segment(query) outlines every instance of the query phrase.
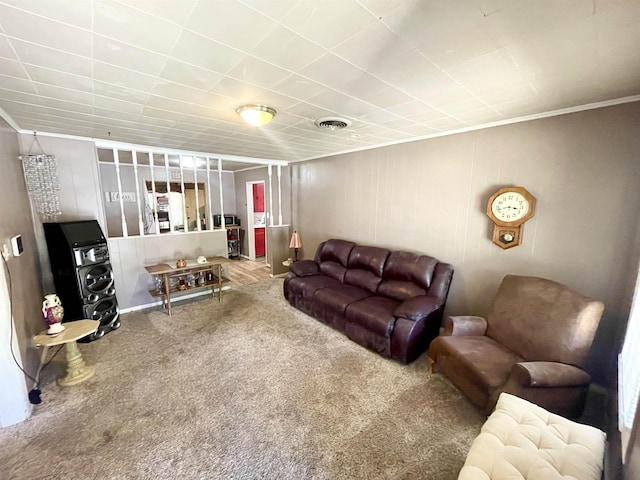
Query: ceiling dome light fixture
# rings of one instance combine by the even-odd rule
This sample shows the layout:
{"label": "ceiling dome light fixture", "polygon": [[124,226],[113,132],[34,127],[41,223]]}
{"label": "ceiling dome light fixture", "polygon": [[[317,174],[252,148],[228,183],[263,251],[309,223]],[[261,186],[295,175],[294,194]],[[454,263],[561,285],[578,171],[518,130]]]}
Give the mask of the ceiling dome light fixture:
{"label": "ceiling dome light fixture", "polygon": [[266,125],[272,120],[276,113],[275,109],[271,107],[263,105],[250,104],[242,106],[236,109],[236,111],[242,118],[245,122],[255,127],[260,127]]}

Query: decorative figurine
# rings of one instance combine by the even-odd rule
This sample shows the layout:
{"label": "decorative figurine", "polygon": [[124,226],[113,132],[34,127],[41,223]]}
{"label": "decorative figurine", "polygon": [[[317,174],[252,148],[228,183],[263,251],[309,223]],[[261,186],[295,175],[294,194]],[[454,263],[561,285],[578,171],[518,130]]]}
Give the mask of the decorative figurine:
{"label": "decorative figurine", "polygon": [[48,327],[47,334],[52,335],[56,335],[62,332],[65,328],[62,323],[64,312],[60,299],[56,294],[47,294],[43,302],[42,310],[45,322]]}

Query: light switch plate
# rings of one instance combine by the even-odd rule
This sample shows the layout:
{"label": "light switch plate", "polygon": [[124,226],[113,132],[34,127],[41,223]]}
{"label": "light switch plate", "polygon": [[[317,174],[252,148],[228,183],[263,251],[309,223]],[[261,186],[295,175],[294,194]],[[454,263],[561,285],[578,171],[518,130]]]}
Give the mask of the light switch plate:
{"label": "light switch plate", "polygon": [[17,257],[21,255],[22,254],[24,250],[21,235],[17,235],[11,238],[11,245],[13,256]]}

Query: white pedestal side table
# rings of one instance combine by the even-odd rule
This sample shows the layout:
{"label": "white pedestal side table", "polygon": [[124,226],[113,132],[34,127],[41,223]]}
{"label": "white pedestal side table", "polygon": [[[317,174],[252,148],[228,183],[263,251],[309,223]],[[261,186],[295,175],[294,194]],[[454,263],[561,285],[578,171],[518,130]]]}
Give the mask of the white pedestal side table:
{"label": "white pedestal side table", "polygon": [[95,332],[98,328],[101,322],[94,320],[78,320],[64,323],[65,330],[56,335],[48,335],[45,331],[35,336],[33,340],[36,347],[43,346],[40,363],[41,367],[44,364],[49,347],[65,344],[67,368],[67,372],[65,376],[58,378],[57,383],[61,386],[70,386],[78,384],[88,379],[94,375],[95,371],[95,366],[86,364],[75,341]]}

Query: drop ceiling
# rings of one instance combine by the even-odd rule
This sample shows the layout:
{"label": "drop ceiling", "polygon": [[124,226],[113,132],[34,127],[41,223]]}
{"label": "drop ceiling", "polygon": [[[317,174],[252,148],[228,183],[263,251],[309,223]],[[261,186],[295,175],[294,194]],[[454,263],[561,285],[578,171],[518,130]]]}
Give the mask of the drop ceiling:
{"label": "drop ceiling", "polygon": [[[79,136],[192,151],[294,161],[432,136],[580,106],[640,98],[640,1],[570,0],[323,0],[5,0],[0,2],[0,106],[9,122],[19,129]],[[273,122],[259,129],[244,124],[234,110],[245,103],[266,104],[278,110]],[[350,127],[340,130],[319,129],[313,122],[328,115],[348,119]]]}

